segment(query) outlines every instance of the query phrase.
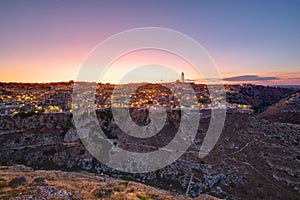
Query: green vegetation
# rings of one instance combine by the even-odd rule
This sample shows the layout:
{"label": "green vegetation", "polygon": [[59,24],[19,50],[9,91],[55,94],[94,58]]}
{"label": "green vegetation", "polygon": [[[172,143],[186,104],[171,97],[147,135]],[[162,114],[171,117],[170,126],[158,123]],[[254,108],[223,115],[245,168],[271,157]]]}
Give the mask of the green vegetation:
{"label": "green vegetation", "polygon": [[137,193],[136,196],[138,198],[141,200],[152,200],[152,199],[148,194],[140,192],[141,193]]}

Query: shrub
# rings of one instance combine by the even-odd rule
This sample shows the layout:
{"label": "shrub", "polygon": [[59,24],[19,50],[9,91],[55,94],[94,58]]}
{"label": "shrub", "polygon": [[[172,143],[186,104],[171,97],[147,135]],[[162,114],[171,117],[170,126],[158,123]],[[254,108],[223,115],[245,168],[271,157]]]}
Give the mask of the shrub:
{"label": "shrub", "polygon": [[68,118],[67,120],[60,123],[60,127],[63,129],[64,133],[65,134],[70,128],[74,127],[73,123],[71,118]]}

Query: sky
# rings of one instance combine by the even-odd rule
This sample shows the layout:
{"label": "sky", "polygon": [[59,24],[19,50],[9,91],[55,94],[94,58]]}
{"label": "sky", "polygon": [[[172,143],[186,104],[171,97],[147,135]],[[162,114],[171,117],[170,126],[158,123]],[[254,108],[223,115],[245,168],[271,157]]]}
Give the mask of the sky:
{"label": "sky", "polygon": [[[267,0],[225,0],[221,1],[187,0],[183,1],[169,0],[137,1],[133,0],[119,1],[102,1],[52,0],[39,1],[31,0],[24,1],[12,0],[0,0],[0,82],[47,82],[75,80],[82,64],[94,48],[100,43],[113,35],[133,28],[150,27],[161,27],[176,30],[189,36],[203,46],[215,64],[224,83],[238,83],[242,82],[268,85],[291,84],[300,84],[300,0],[277,1]],[[131,82],[143,80],[148,81],[168,81],[174,78],[184,70],[186,79],[198,79],[187,65],[176,66],[176,58],[165,53],[144,51],[123,56],[117,63],[119,64],[105,75],[104,81],[115,83],[121,80]],[[149,65],[147,69],[142,65],[135,73],[129,74],[122,78],[118,75],[120,71],[130,72],[129,68],[137,63],[140,57],[145,60],[161,58],[162,63],[168,63],[172,69],[167,74],[166,67],[161,67],[162,73],[157,73],[159,66]],[[169,59],[174,62],[164,62]],[[152,76],[160,74],[156,78]],[[161,74],[170,75],[165,77]]]}

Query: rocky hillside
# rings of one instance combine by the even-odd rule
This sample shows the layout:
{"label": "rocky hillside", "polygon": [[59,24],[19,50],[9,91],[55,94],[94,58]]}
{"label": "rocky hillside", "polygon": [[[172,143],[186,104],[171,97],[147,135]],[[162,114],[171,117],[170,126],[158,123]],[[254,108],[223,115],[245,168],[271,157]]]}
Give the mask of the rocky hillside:
{"label": "rocky hillside", "polygon": [[273,122],[278,122],[289,123],[300,124],[300,93],[295,93],[295,94],[283,99],[279,102],[271,106],[265,111],[259,115],[261,118],[266,119]]}
{"label": "rocky hillside", "polygon": [[[29,117],[4,117],[0,119],[1,128],[0,137],[0,165],[8,165],[23,164],[38,169],[73,171],[86,171],[98,174],[104,173],[112,177],[136,181],[164,189],[179,194],[185,194],[191,197],[197,197],[203,194],[210,194],[219,198],[234,199],[300,199],[300,184],[299,180],[300,174],[300,144],[300,125],[269,122],[258,118],[253,114],[240,112],[236,110],[228,110],[224,129],[220,138],[212,152],[202,160],[197,156],[210,120],[210,112],[203,113],[198,132],[193,144],[181,158],[172,164],[158,171],[140,174],[128,174],[109,168],[96,160],[86,150],[76,135],[76,130],[72,127],[70,114],[53,114],[33,115]],[[122,140],[129,140],[119,132],[115,124],[108,114],[102,113],[103,118],[99,122],[109,136],[115,138],[118,144],[122,144]],[[153,144],[160,146],[166,144],[171,139],[164,134],[174,134],[177,128],[179,117],[172,113],[171,120],[154,141],[150,139]],[[139,146],[140,142],[134,145],[135,140],[129,139],[131,146]]]}
{"label": "rocky hillside", "polygon": [[[84,172],[71,172],[53,171],[33,170],[32,168],[21,165],[15,166],[0,166],[0,199],[6,200],[23,200],[44,199],[59,200],[63,199],[68,200],[104,199],[117,200],[167,200],[187,200],[192,199],[188,197],[170,193],[159,189],[134,182],[114,179],[102,174],[95,174]],[[218,199],[208,195],[202,195],[195,199],[198,200],[216,200]]]}

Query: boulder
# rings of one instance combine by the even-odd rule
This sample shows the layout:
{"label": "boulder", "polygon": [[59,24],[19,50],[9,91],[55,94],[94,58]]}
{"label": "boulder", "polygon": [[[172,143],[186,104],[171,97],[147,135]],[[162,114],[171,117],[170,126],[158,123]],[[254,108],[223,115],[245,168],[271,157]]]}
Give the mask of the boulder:
{"label": "boulder", "polygon": [[32,181],[32,183],[39,184],[47,184],[47,182],[46,178],[40,177],[36,178]]}
{"label": "boulder", "polygon": [[27,183],[27,181],[25,177],[23,176],[19,176],[21,177],[17,177],[11,180],[8,185],[13,188],[17,187],[21,185],[26,185]]}

